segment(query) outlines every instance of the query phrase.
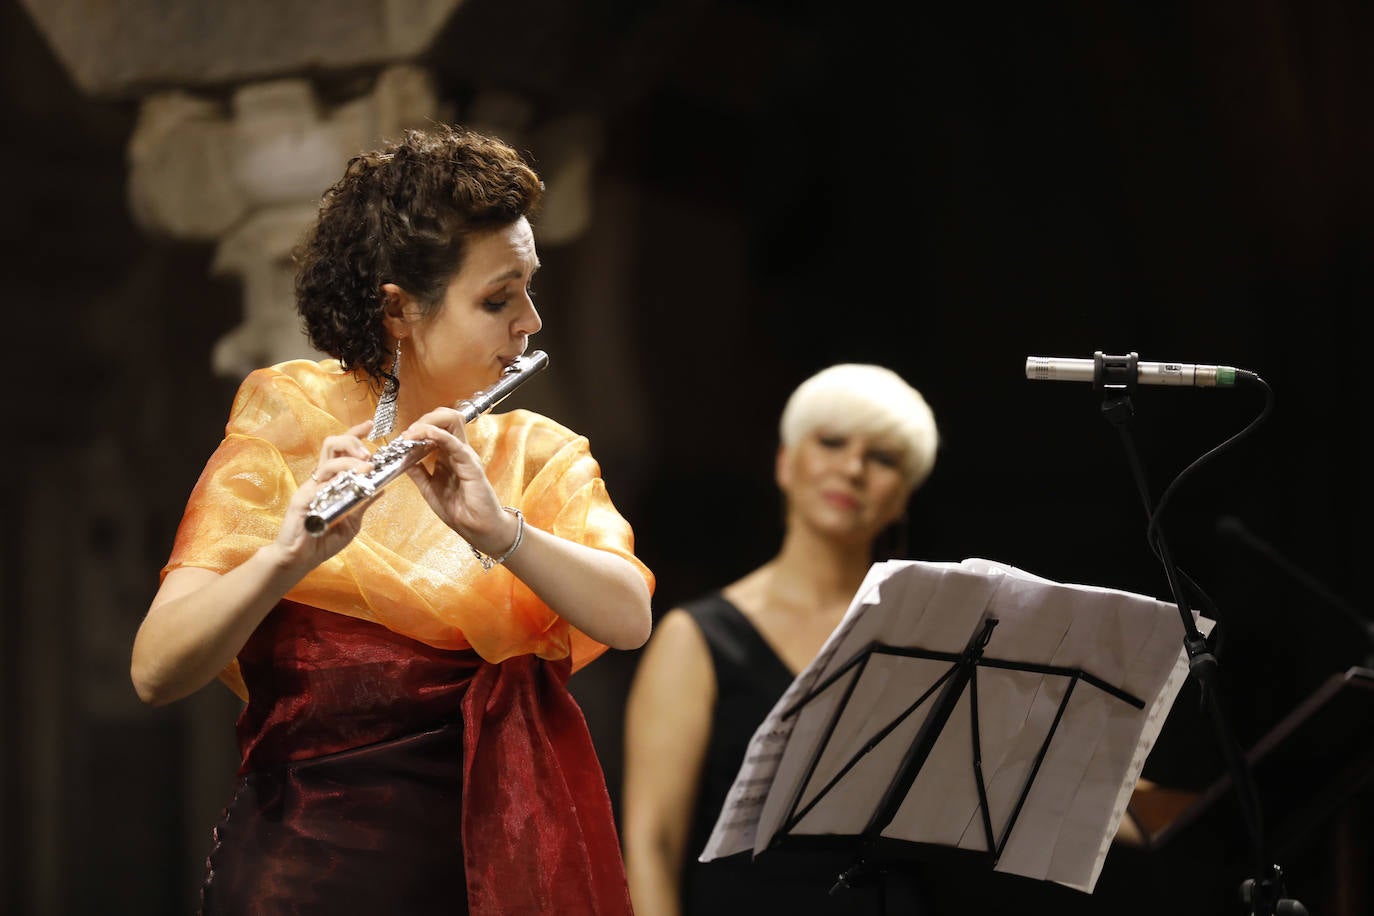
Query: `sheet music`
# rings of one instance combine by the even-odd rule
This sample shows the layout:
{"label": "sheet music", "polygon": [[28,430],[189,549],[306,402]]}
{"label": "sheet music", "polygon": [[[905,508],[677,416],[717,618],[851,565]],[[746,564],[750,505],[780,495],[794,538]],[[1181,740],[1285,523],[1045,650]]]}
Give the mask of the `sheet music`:
{"label": "sheet music", "polygon": [[797,676],[779,701],[756,730],[749,744],[743,764],[728,793],[720,815],[700,859],[706,861],[755,848],[758,823],[778,765],[791,734],[796,719],[784,721],[781,715],[795,700],[808,693],[851,630],[870,597],[877,599],[876,586],[891,574],[884,564],[875,564],[870,569],[841,621],[811,663]]}
{"label": "sheet music", "polygon": [[[874,643],[958,654],[989,617],[997,620],[985,657],[1084,670],[1146,702],[1142,711],[1081,680],[1076,683],[996,867],[1000,870],[1091,892],[1139,774],[1187,673],[1177,607],[1150,597],[1092,586],[1057,583],[1000,563],[974,558],[955,564],[895,560],[873,565],[838,628],[757,729],[701,860],[767,848],[794,810],[799,814],[791,834],[860,835],[938,697],[939,688],[915,711],[910,707],[950,669],[950,662],[874,654],[809,700],[798,715],[783,714]],[[977,676],[982,766],[995,842],[1003,835],[1070,684],[1067,677],[979,666]],[[989,845],[972,766],[970,691],[965,690],[883,837],[985,850]],[[857,751],[886,728],[892,729],[853,764]],[[1198,618],[1198,628],[1207,633],[1213,622]]]}

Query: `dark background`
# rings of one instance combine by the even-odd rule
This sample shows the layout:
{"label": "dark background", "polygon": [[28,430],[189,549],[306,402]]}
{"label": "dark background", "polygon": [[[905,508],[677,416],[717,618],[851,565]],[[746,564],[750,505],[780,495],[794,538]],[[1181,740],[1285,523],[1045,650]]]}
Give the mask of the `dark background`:
{"label": "dark background", "polygon": [[[1178,490],[1166,528],[1177,559],[1218,605],[1226,702],[1238,737],[1250,745],[1330,676],[1366,659],[1370,644],[1330,603],[1216,525],[1233,516],[1334,594],[1368,611],[1362,575],[1370,507],[1363,365],[1367,343],[1353,325],[1374,291],[1370,260],[1374,7],[1342,1],[891,5],[805,2],[592,3],[468,0],[426,58],[455,109],[493,87],[522,94],[540,118],[586,112],[605,126],[594,241],[541,250],[540,305],[553,369],[520,396],[591,438],[614,499],[636,529],[639,554],[658,576],[655,613],[737,577],[773,555],[782,529],[771,472],[780,407],[798,382],[833,361],[875,361],[903,373],[932,403],[944,440],[934,474],[911,505],[911,556],[923,559],[993,558],[1050,578],[1169,596],[1121,450],[1090,386],[1027,382],[1025,357],[1139,352],[1142,359],[1230,364],[1260,373],[1276,394],[1271,419]],[[228,692],[158,711],[139,707],[127,682],[128,643],[156,586],[185,497],[220,434],[236,382],[210,375],[209,347],[238,320],[238,286],[209,276],[212,247],[146,237],[126,208],[124,159],[136,105],[82,96],[15,0],[0,1],[0,164],[7,328],[9,453],[0,601],[1,911],[187,913],[234,758]],[[1159,852],[1114,849],[1092,897],[954,862],[936,882],[966,912],[1230,913],[1246,867],[1235,808],[1223,801],[1209,818]],[[1264,403],[1257,392],[1149,389],[1137,394],[1135,434],[1156,495],[1188,463],[1251,421]],[[1304,832],[1275,830],[1292,891],[1315,913],[1370,912],[1368,795]],[[1144,775],[1172,785],[1201,789],[1222,770],[1192,685],[1185,687]],[[619,805],[621,703],[637,655],[614,652],[574,679]],[[587,322],[586,279],[612,269],[629,303],[610,330]],[[629,340],[614,388],[598,386],[599,338]],[[1299,769],[1282,780],[1295,803],[1333,773]]]}

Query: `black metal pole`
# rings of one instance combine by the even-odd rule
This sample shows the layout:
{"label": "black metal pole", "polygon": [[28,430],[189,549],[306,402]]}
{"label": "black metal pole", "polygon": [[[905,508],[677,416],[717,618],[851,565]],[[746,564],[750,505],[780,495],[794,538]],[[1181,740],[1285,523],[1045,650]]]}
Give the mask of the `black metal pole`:
{"label": "black metal pole", "polygon": [[1162,565],[1181,617],[1184,631],[1183,643],[1188,659],[1190,677],[1197,682],[1217,741],[1231,775],[1250,841],[1254,877],[1245,881],[1241,889],[1242,900],[1250,907],[1251,916],[1306,916],[1307,911],[1300,902],[1285,897],[1282,869],[1278,865],[1268,862],[1261,809],[1248,764],[1227,719],[1218,688],[1218,661],[1195,624],[1191,607],[1161,528],[1155,518],[1148,483],[1130,427],[1134,412],[1129,393],[1134,390],[1135,373],[1133,365],[1116,380],[1098,380],[1098,387],[1104,391],[1102,415],[1117,430],[1153,533],[1151,546]]}

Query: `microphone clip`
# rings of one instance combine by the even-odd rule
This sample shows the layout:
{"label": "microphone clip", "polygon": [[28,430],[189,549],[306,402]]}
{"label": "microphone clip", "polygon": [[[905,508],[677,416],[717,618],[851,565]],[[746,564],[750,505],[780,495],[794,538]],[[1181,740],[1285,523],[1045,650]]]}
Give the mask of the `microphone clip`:
{"label": "microphone clip", "polygon": [[1106,390],[1117,395],[1129,395],[1134,393],[1138,385],[1138,353],[1132,352],[1122,356],[1107,355],[1101,350],[1094,352],[1094,363],[1093,382],[1095,390]]}

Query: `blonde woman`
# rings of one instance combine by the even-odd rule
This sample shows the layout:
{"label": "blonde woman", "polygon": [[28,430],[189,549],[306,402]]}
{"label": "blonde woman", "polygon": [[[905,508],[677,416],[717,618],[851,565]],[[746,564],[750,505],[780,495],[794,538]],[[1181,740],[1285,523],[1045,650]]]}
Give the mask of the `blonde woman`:
{"label": "blonde woman", "polygon": [[789,914],[919,912],[916,890],[908,880],[895,880],[830,896],[828,892],[845,859],[798,853],[767,854],[752,862],[746,854],[706,864],[697,862],[755,729],[795,676],[812,660],[843,615],[873,560],[878,537],[902,522],[909,500],[933,470],[938,441],[934,415],[921,394],[891,370],[870,364],[843,364],[829,367],[803,382],[791,395],[782,413],[775,476],[785,504],[785,534],[777,556],[737,581],[667,613],[657,627],[636,672],[627,707],[623,834],[632,897],[638,916],[777,912]]}

